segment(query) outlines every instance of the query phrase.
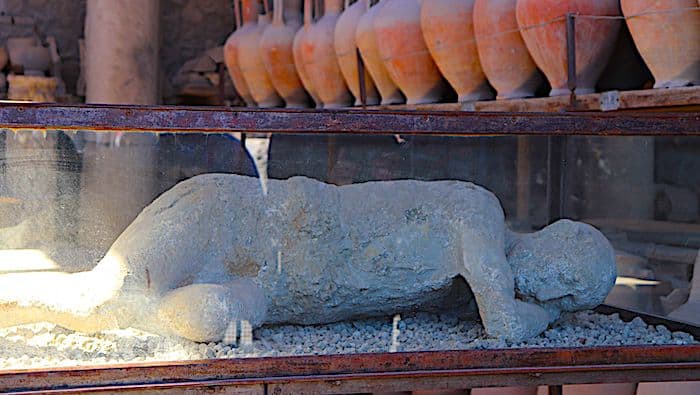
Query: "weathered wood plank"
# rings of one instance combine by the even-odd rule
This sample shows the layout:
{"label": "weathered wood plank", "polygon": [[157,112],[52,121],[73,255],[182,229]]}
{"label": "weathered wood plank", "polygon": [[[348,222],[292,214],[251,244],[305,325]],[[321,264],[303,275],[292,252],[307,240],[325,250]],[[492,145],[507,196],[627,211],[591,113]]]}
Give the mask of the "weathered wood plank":
{"label": "weathered wood plank", "polygon": [[665,244],[682,247],[696,248],[700,248],[700,224],[693,224],[661,221],[607,218],[600,218],[596,219],[584,219],[583,221],[593,225],[604,230],[617,230],[625,232],[630,241]]}
{"label": "weathered wood plank", "polygon": [[[700,106],[700,86],[693,86],[663,89],[652,89],[628,91],[614,91],[576,96],[575,111],[593,111],[671,108],[677,107],[685,109]],[[483,101],[469,103],[439,103],[415,105],[397,105],[366,107],[370,109],[407,110],[456,111],[507,112],[561,112],[571,108],[570,97],[565,96]]]}
{"label": "weathered wood plank", "polygon": [[700,86],[694,86],[690,87],[685,87],[662,89],[654,89],[620,92],[619,96],[620,100],[620,108],[624,109],[635,108],[660,107],[695,105],[700,105]]}

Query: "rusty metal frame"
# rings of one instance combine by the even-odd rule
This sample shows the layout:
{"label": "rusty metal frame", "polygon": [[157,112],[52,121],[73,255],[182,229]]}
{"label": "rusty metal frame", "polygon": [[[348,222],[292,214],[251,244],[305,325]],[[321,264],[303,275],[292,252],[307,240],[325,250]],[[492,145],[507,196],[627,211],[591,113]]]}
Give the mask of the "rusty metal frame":
{"label": "rusty metal frame", "polygon": [[[451,389],[499,386],[525,386],[548,385],[555,389],[562,384],[700,380],[700,345],[672,346],[630,346],[453,351],[363,354],[232,359],[51,369],[0,371],[0,392],[19,394],[117,393],[126,392],[171,393],[175,391],[242,391],[255,394],[300,394],[396,391],[411,389]],[[598,311],[605,314],[618,313],[625,321],[639,316],[652,324],[664,324],[671,330],[685,330],[700,340],[700,327],[610,306],[601,306]]]}
{"label": "rusty metal frame", "polygon": [[[333,393],[411,389],[442,389],[518,385],[554,385],[581,383],[700,380],[700,345],[685,346],[640,346],[454,351],[236,359],[14,371],[0,371],[0,392],[19,393],[104,393],[127,392],[169,393],[187,391],[232,389],[262,394]],[[398,134],[468,136],[530,135],[551,136],[581,135],[614,136],[700,136],[700,114],[696,113],[530,113],[499,113],[353,110],[239,110],[227,108],[205,108],[30,104],[0,104],[0,129],[191,132],[218,133],[226,132],[316,134]],[[700,339],[700,327],[612,307],[600,307],[601,312],[618,314],[625,319],[641,316],[650,323],[667,325],[671,330],[685,330]]]}
{"label": "rusty metal frame", "polygon": [[435,111],[408,111],[351,109],[335,110],[290,110],[284,109],[262,110],[239,109],[215,107],[163,107],[96,105],[74,105],[3,103],[0,107],[0,128],[15,129],[43,129],[117,131],[206,132],[214,133],[241,132],[310,134],[326,133],[343,134],[386,134],[467,136],[532,135],[553,136],[560,135],[683,136],[700,134],[700,113],[600,113],[584,112],[562,113],[502,113]]}

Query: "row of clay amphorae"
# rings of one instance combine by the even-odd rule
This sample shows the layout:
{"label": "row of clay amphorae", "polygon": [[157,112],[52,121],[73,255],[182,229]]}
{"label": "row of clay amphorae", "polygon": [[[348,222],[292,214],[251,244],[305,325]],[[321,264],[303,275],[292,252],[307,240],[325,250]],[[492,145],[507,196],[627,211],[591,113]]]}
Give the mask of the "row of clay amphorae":
{"label": "row of clay amphorae", "polygon": [[313,24],[311,0],[305,0],[303,26],[301,20],[301,0],[275,0],[273,22],[260,14],[260,0],[242,0],[243,25],[228,38],[225,48],[226,61],[236,88],[249,106],[272,107],[305,107],[314,102],[317,107],[334,108],[359,104],[360,88],[357,57],[358,49],[366,68],[366,104],[427,103],[442,101],[451,84],[461,102],[489,99],[495,87],[499,100],[533,96],[542,81],[541,70],[552,87],[551,95],[567,94],[566,26],[564,16],[569,13],[582,15],[576,19],[577,94],[592,92],[612,53],[623,20],[604,17],[620,17],[623,11],[637,48],[655,77],[655,88],[700,84],[700,13],[694,0],[382,0],[371,6],[369,0],[359,0],[350,6],[347,0],[324,0],[324,15]]}
{"label": "row of clay amphorae", "polygon": [[[595,91],[595,86],[613,51],[622,19],[590,18],[595,17],[624,17],[637,48],[654,77],[656,88],[695,85],[700,83],[700,11],[694,0],[570,0],[566,1],[544,0],[512,0],[506,2],[514,4],[516,21],[527,48],[537,66],[544,72],[552,87],[551,95],[567,94],[567,72],[565,26],[563,21],[550,23],[568,13],[577,14],[576,28],[577,93],[590,93]],[[493,3],[486,0],[482,3]]]}

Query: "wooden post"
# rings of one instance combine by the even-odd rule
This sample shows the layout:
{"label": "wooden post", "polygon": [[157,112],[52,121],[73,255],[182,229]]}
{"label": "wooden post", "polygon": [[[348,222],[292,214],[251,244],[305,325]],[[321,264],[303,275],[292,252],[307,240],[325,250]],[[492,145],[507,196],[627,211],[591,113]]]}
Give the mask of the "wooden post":
{"label": "wooden post", "polygon": [[159,66],[159,0],[88,0],[85,27],[86,63],[86,102],[91,103],[128,104],[156,104],[160,101],[158,96]]}
{"label": "wooden post", "polygon": [[528,136],[519,136],[517,140],[516,178],[517,182],[516,188],[517,192],[517,198],[516,215],[517,219],[520,224],[526,224],[530,223],[530,176],[531,172],[530,167],[530,144]]}
{"label": "wooden post", "polygon": [[[160,13],[159,0],[88,0],[85,27],[86,102],[93,103],[152,105],[159,103],[159,25]],[[147,204],[151,202],[158,193],[157,175],[158,139],[156,133],[87,133],[80,134],[85,146],[83,153],[83,170],[81,176],[80,216],[79,243],[105,250]]]}

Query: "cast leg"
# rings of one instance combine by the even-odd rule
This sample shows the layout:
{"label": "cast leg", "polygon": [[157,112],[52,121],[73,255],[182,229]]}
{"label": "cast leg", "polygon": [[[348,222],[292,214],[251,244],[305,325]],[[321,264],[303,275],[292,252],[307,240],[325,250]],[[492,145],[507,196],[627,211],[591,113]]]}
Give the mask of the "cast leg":
{"label": "cast leg", "polygon": [[0,327],[4,327],[35,322],[50,322],[70,329],[89,333],[118,327],[117,320],[103,306],[113,295],[113,288],[103,280],[110,281],[92,272],[74,273],[38,273],[16,273],[0,275]]}

